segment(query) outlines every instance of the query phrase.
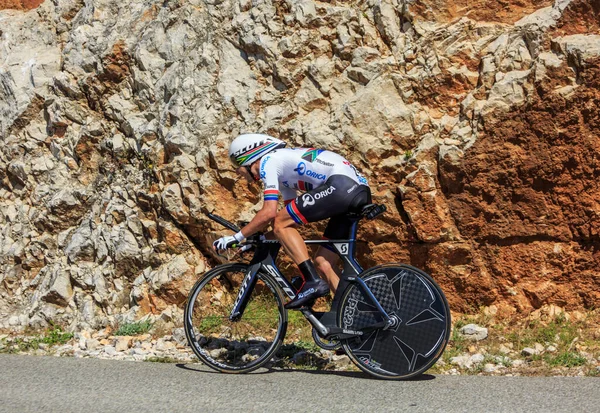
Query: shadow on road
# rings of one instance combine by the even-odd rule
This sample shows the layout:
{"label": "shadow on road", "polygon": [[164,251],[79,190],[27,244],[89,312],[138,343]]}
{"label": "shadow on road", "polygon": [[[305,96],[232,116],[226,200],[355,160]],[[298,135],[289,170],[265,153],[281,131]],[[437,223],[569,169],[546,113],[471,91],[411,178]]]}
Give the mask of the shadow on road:
{"label": "shadow on road", "polygon": [[[292,369],[286,368],[261,368],[249,374],[258,374],[260,375],[276,373],[282,373],[289,372],[287,373],[300,372],[309,374],[324,375],[330,375],[369,380],[376,380],[387,381],[387,380],[374,377],[362,372],[348,371],[320,370]],[[206,374],[227,374],[211,370],[207,370],[206,366],[197,363],[193,364],[189,364],[177,363],[175,367],[186,370]],[[437,377],[429,374],[424,374],[408,380],[409,381],[426,381],[433,380]]]}

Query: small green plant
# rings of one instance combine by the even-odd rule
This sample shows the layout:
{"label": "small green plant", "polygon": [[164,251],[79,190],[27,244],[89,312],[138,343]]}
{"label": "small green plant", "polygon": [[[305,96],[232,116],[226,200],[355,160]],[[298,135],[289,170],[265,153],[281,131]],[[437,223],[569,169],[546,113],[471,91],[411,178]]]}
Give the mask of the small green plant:
{"label": "small green plant", "polygon": [[296,346],[310,352],[316,352],[320,351],[320,347],[316,345],[313,341],[305,341],[301,340],[297,342],[296,341]]}
{"label": "small green plant", "polygon": [[30,351],[40,348],[40,343],[48,346],[63,345],[73,338],[73,334],[71,333],[64,332],[60,326],[52,326],[52,328],[48,330],[43,334],[39,336],[25,337],[26,338],[19,337],[12,339],[6,337],[3,341],[2,352],[13,353]]}
{"label": "small green plant", "polygon": [[141,321],[130,323],[126,323],[122,325],[115,331],[114,336],[131,336],[143,334],[147,333],[152,328],[153,324],[150,320],[144,320],[146,321]]}
{"label": "small green plant", "polygon": [[593,367],[595,368],[591,368],[588,373],[588,376],[595,377],[599,377],[600,375],[600,367]]}
{"label": "small green plant", "polygon": [[154,356],[156,357],[150,357],[145,360],[145,361],[157,363],[176,363],[179,361],[173,358],[164,356],[162,357]]}
{"label": "small green plant", "polygon": [[73,334],[65,332],[59,327],[55,326],[50,330],[48,332],[41,340],[42,343],[52,346],[55,345],[61,345],[66,343],[73,338]]}
{"label": "small green plant", "polygon": [[198,328],[200,333],[206,334],[214,332],[220,328],[223,322],[222,317],[213,315],[209,315],[202,319]]}
{"label": "small green plant", "polygon": [[300,340],[290,344],[286,344],[282,345],[277,355],[282,358],[291,358],[298,353],[304,350],[310,353],[316,353],[321,349],[313,342]]}
{"label": "small green plant", "polygon": [[576,367],[585,365],[588,361],[583,356],[579,354],[574,352],[565,351],[555,355],[547,355],[544,359],[549,366],[556,367]]}
{"label": "small green plant", "polygon": [[442,358],[444,362],[449,363],[452,358],[462,355],[468,351],[468,344],[466,340],[459,332],[458,321],[454,327],[447,347],[444,353]]}
{"label": "small green plant", "polygon": [[412,150],[406,150],[404,153],[404,158],[407,160],[412,158],[414,154]]}

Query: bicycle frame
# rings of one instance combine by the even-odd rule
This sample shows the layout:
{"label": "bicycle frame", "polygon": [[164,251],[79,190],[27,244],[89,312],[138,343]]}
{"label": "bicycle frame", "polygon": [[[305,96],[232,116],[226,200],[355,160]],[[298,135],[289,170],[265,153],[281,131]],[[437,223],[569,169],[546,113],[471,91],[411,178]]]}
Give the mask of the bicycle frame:
{"label": "bicycle frame", "polygon": [[[364,270],[355,259],[356,234],[359,218],[352,223],[349,239],[327,240],[305,240],[305,244],[329,245],[333,247],[342,260],[343,268],[338,287],[332,301],[330,311],[325,313],[316,313],[307,308],[300,309],[304,316],[323,337],[340,339],[361,336],[367,331],[380,328],[386,329],[395,325],[397,321],[388,315],[364,281],[358,275]],[[259,272],[263,272],[274,279],[288,297],[292,299],[296,297],[295,289],[291,284],[281,273],[274,262],[281,246],[279,240],[263,240],[257,242],[258,247],[250,264],[248,272],[245,276],[230,315],[230,320],[235,321],[240,319],[246,307],[249,297],[255,286]],[[337,308],[343,293],[352,284],[357,284],[363,293],[381,314],[383,321],[367,327],[361,331],[343,330],[336,326]]]}

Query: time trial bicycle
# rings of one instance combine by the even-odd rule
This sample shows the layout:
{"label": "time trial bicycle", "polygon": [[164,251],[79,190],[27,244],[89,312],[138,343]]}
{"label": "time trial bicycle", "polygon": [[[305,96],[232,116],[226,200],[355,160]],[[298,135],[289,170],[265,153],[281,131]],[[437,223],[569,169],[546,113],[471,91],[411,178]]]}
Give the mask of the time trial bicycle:
{"label": "time trial bicycle", "polygon": [[[448,303],[441,289],[429,275],[414,267],[403,264],[386,264],[363,270],[354,257],[358,222],[365,217],[371,220],[386,210],[384,205],[369,204],[358,213],[348,213],[352,223],[348,239],[326,240],[305,240],[307,244],[329,245],[342,258],[343,268],[335,295],[327,312],[313,312],[312,304],[299,310],[312,326],[312,336],[316,344],[325,349],[332,350],[341,346],[352,361],[364,372],[383,379],[407,379],[420,375],[434,365],[444,351],[450,335],[451,319]],[[225,373],[246,373],[265,365],[275,356],[284,339],[288,323],[288,311],[284,307],[285,300],[294,298],[297,292],[294,284],[281,274],[275,263],[281,245],[278,240],[267,240],[260,234],[254,234],[242,244],[242,248],[254,248],[254,255],[250,263],[227,263],[215,267],[198,280],[189,295],[184,314],[185,333],[190,346],[198,358],[211,368]],[[235,232],[240,231],[237,226],[221,217],[209,213],[210,218]]]}

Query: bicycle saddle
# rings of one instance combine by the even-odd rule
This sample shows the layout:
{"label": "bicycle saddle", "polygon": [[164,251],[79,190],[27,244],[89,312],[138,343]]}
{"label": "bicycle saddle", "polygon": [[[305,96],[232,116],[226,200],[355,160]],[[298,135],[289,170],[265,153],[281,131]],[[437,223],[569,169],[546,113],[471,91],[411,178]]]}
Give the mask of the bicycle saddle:
{"label": "bicycle saddle", "polygon": [[370,220],[374,219],[375,218],[386,211],[387,209],[386,205],[380,204],[368,204],[363,207],[360,213],[360,215],[365,217]]}

